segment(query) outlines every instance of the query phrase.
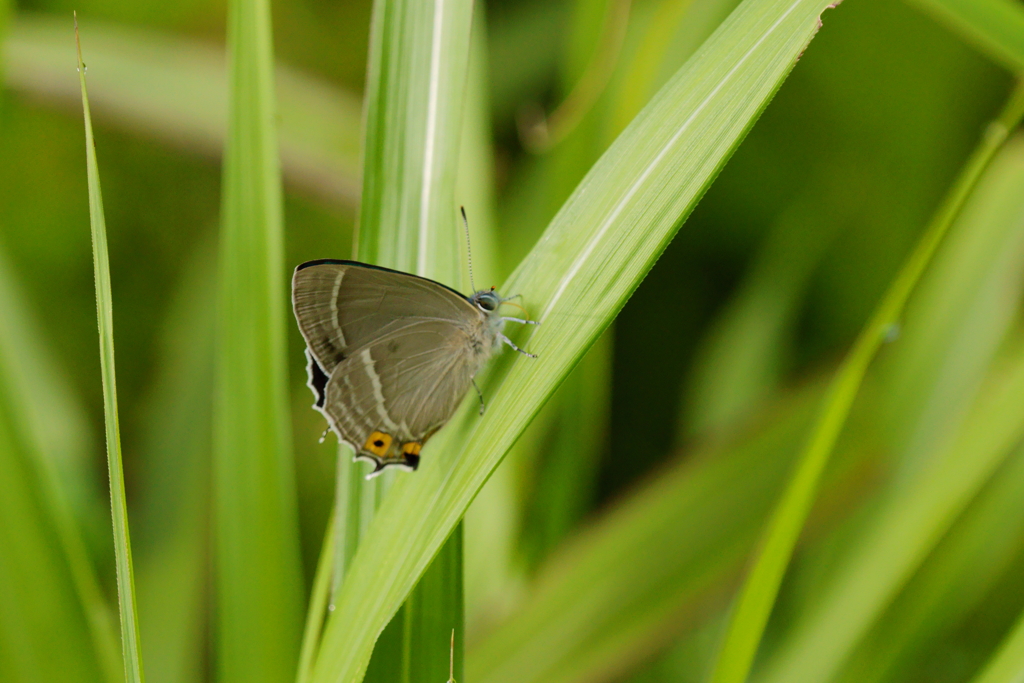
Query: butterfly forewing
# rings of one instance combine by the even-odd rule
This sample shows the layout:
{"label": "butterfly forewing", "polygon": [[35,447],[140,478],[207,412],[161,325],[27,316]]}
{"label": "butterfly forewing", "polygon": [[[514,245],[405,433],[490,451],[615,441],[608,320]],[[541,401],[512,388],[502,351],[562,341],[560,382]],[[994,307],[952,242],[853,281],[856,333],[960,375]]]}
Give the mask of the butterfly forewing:
{"label": "butterfly forewing", "polygon": [[337,364],[352,352],[390,332],[396,332],[413,320],[438,319],[456,323],[481,314],[462,295],[438,283],[405,273],[345,261],[326,261],[304,264],[297,269],[293,278],[293,303],[298,324],[310,351],[328,377]]}

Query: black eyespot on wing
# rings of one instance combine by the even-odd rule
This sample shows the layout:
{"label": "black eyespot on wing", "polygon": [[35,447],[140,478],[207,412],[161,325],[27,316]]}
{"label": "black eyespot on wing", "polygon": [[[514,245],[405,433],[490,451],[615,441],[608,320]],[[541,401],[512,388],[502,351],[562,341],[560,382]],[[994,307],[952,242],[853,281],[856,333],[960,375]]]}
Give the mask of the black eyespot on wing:
{"label": "black eyespot on wing", "polygon": [[409,453],[403,453],[406,463],[411,469],[415,471],[418,467],[420,461],[420,457],[421,456]]}
{"label": "black eyespot on wing", "polygon": [[378,439],[373,442],[374,447],[381,448],[384,446],[384,441],[379,439]]}

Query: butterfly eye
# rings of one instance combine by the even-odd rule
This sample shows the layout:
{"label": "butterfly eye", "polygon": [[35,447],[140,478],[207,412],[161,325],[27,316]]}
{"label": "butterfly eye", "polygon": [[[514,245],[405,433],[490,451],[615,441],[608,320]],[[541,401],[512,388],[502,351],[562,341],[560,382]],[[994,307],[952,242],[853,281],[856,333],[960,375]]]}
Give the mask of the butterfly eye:
{"label": "butterfly eye", "polygon": [[479,306],[485,310],[490,312],[495,310],[496,306],[496,302],[492,298],[488,297],[482,297],[478,302]]}

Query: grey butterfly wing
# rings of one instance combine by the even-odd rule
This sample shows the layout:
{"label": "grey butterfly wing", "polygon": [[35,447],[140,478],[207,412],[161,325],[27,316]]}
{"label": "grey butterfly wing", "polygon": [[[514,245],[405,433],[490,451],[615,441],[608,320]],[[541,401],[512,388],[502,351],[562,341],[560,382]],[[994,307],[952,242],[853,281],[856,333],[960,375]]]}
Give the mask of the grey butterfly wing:
{"label": "grey butterfly wing", "polygon": [[358,457],[374,461],[379,471],[384,465],[402,465],[415,469],[421,444],[451,417],[477,370],[493,349],[493,332],[486,324],[486,316],[462,295],[437,282],[404,273],[348,261],[317,261],[299,265],[293,277],[293,306],[300,329],[307,345],[309,384],[317,398],[315,405],[327,418],[333,432],[356,449]]}
{"label": "grey butterfly wing", "polygon": [[330,376],[336,366],[355,351],[380,338],[423,320],[442,320],[460,323],[480,318],[482,314],[461,294],[436,282],[409,274],[350,261],[323,260],[304,263],[297,268],[293,277],[293,308],[300,329],[310,353],[326,377]]}
{"label": "grey butterfly wing", "polygon": [[447,422],[468,390],[471,380],[486,356],[473,350],[471,329],[440,320],[419,320],[385,335],[356,351],[336,366],[326,385],[323,412],[338,437],[353,446],[359,458],[373,461],[379,470],[388,465],[400,465],[415,470],[419,457],[419,448],[433,433]]}

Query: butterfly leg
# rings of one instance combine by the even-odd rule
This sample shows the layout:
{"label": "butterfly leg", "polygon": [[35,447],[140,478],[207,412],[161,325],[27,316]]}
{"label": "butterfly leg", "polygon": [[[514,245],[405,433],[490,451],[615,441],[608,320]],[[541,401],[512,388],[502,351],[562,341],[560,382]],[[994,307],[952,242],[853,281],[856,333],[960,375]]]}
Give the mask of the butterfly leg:
{"label": "butterfly leg", "polygon": [[471,378],[472,384],[478,395],[480,402],[480,406],[479,413],[482,417],[485,411],[485,403],[484,398],[481,391],[475,382],[475,378]]}
{"label": "butterfly leg", "polygon": [[501,320],[505,322],[514,322],[524,324],[539,325],[540,321],[531,320],[527,320],[519,318],[511,317],[502,317]]}
{"label": "butterfly leg", "polygon": [[517,294],[507,297],[499,299],[502,303],[510,301],[515,299],[522,298],[522,294]]}
{"label": "butterfly leg", "polygon": [[498,338],[504,343],[508,345],[516,351],[525,355],[532,358],[538,358],[535,354],[530,353],[521,349],[512,342],[509,338],[504,335],[499,333]]}

